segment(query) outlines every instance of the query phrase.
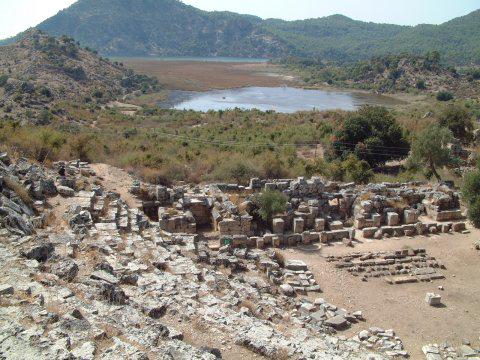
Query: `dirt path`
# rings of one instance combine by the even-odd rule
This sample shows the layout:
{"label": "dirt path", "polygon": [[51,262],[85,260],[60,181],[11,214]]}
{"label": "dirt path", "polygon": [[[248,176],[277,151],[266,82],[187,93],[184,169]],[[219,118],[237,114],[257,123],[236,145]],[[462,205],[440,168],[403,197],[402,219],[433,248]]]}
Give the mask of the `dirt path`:
{"label": "dirt path", "polygon": [[[351,249],[340,244],[322,248],[321,252],[306,253],[296,249],[290,249],[283,251],[287,259],[300,259],[306,262],[314,274],[323,291],[320,296],[332,303],[351,311],[362,310],[367,321],[353,328],[350,333],[372,326],[378,326],[387,329],[393,328],[401,338],[413,359],[423,359],[421,347],[429,342],[441,344],[446,341],[455,346],[461,345],[463,339],[467,339],[475,345],[479,345],[480,327],[480,253],[473,249],[473,244],[480,234],[480,230],[473,230],[470,235],[444,234],[440,236],[393,239],[364,242]],[[344,270],[336,269],[333,264],[325,261],[323,255],[339,255],[353,252],[399,250],[408,246],[412,248],[425,248],[428,254],[434,256],[446,266],[447,270],[440,271],[447,277],[443,280],[438,280],[431,283],[419,283],[399,285],[389,285],[382,279],[373,279],[363,283],[359,277],[354,277]],[[424,299],[427,292],[441,293],[445,307],[437,308],[428,306]],[[444,291],[437,289],[440,285],[444,286]]]}
{"label": "dirt path", "polygon": [[97,163],[98,164],[91,164],[90,167],[94,170],[96,174],[99,178],[101,182],[103,187],[108,191],[113,191],[119,193],[122,199],[127,203],[129,207],[134,208],[141,208],[142,205],[141,202],[130,193],[129,190],[132,185],[134,178],[125,171],[121,169],[114,167],[110,165]]}

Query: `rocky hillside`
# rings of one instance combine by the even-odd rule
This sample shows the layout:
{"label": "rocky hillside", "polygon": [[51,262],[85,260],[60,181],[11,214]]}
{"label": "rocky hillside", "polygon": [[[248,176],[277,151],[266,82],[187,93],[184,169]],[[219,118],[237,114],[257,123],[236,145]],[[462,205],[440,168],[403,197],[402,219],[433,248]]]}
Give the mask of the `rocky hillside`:
{"label": "rocky hillside", "polygon": [[65,34],[79,40],[82,44],[98,50],[102,54],[120,56],[175,55],[200,56],[232,56],[277,58],[287,56],[316,56],[327,60],[340,62],[363,60],[376,56],[404,52],[419,54],[437,49],[449,62],[459,64],[480,63],[480,10],[440,25],[400,26],[396,25],[367,23],[339,15],[299,21],[263,20],[257,17],[226,12],[206,12],[184,4],[177,0],[139,0],[134,2],[126,0],[79,0],[74,5],[41,23],[38,28],[56,36]]}
{"label": "rocky hillside", "polygon": [[320,85],[324,83],[342,87],[349,87],[373,90],[383,93],[392,92],[418,91],[435,92],[446,90],[463,97],[475,97],[480,91],[479,75],[477,70],[471,69],[460,72],[454,68],[446,65],[441,61],[439,52],[430,52],[424,55],[403,54],[378,57],[374,57],[367,61],[362,61],[349,65],[339,66],[327,65],[320,61],[313,59],[289,59],[282,62],[288,67],[299,72],[308,85]]}
{"label": "rocky hillside", "polygon": [[103,103],[120,95],[143,87],[149,88],[156,85],[155,80],[136,75],[122,66],[101,58],[93,51],[82,48],[71,38],[65,36],[58,38],[51,37],[39,31],[34,30],[25,34],[23,38],[14,44],[2,47],[0,54],[0,118],[29,119],[41,124],[47,122],[52,115],[48,113],[52,108],[54,104],[65,100],[84,103]]}
{"label": "rocky hillside", "polygon": [[[282,294],[276,285],[268,283],[263,273],[267,268],[278,273],[279,265],[268,251],[223,249],[212,251],[204,240],[195,235],[181,234],[174,235],[163,232],[138,209],[130,207],[120,195],[109,190],[111,186],[87,164],[82,162],[58,163],[50,170],[23,160],[13,161],[5,154],[0,154],[0,262],[2,266],[2,278],[0,286],[0,357],[7,359],[19,358],[54,359],[184,359],[214,360],[234,355],[240,358],[253,358],[255,352],[265,358],[282,359],[292,356],[301,358],[358,359],[388,359],[387,355],[373,353],[357,340],[349,340],[334,333],[362,319],[361,311],[351,314],[324,301],[310,302],[293,298],[291,293]],[[391,354],[403,354],[400,340],[388,341],[390,329],[384,335],[373,329],[386,349],[395,346]],[[306,275],[301,264],[292,262],[290,273]],[[314,321],[304,314],[316,308],[320,309]],[[283,315],[295,308],[292,318]],[[327,313],[331,320],[323,320]]]}

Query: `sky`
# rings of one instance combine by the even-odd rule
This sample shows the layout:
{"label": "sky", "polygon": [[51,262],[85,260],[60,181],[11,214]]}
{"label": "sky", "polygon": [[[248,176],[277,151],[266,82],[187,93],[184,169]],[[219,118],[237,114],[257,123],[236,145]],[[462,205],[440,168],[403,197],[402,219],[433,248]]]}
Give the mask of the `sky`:
{"label": "sky", "polygon": [[[336,14],[342,14],[357,20],[406,25],[415,25],[423,23],[438,24],[463,15],[480,8],[480,0],[322,0],[183,0],[183,2],[205,10],[226,10],[239,13],[256,15],[265,18],[279,18],[287,20],[293,20],[320,17]],[[72,5],[77,0],[0,0],[0,39],[12,36],[33,26],[54,15],[60,10]]]}

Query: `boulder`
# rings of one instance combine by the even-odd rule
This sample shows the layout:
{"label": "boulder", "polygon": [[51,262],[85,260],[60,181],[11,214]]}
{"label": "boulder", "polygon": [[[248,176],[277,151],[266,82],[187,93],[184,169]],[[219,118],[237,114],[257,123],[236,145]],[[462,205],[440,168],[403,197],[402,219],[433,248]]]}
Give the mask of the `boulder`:
{"label": "boulder", "polygon": [[347,328],[349,323],[348,322],[346,318],[342,315],[337,315],[325,321],[324,324],[328,326],[332,327],[337,330],[341,330]]}
{"label": "boulder", "polygon": [[58,186],[57,189],[58,193],[63,197],[72,197],[75,195],[75,191],[73,189],[66,186]]}
{"label": "boulder", "polygon": [[53,244],[48,242],[49,243],[45,243],[33,246],[25,251],[21,251],[21,255],[29,259],[33,259],[38,261],[39,262],[44,262],[48,260],[53,254],[55,249]]}

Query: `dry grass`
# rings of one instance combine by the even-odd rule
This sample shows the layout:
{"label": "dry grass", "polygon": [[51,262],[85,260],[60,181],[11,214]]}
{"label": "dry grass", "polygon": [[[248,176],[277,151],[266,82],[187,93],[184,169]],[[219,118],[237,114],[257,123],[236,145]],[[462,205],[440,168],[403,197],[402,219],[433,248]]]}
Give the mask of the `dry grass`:
{"label": "dry grass", "polygon": [[26,189],[23,185],[12,178],[10,177],[5,177],[4,180],[5,186],[9,189],[16,193],[16,194],[20,199],[20,200],[28,206],[33,206],[33,200]]}
{"label": "dry grass", "polygon": [[[221,89],[250,86],[281,86],[287,82],[295,84],[299,82],[281,75],[284,70],[281,67],[265,63],[234,63],[212,62],[180,61],[160,61],[140,59],[127,59],[123,58],[118,60],[123,62],[126,66],[131,68],[138,72],[151,76],[156,77],[163,86],[167,89],[198,91],[203,91],[213,89]],[[276,74],[280,76],[270,76]]]}

